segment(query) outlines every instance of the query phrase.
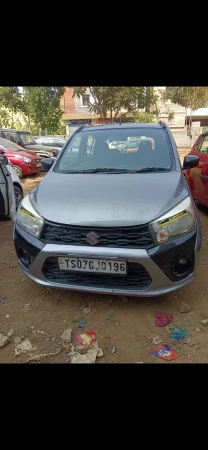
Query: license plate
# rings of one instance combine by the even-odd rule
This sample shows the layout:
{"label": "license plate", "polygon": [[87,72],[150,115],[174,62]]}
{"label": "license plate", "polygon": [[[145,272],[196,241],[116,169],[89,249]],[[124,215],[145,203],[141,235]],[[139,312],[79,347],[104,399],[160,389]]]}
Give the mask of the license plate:
{"label": "license plate", "polygon": [[58,260],[60,270],[65,270],[81,272],[108,273],[118,274],[119,275],[126,275],[127,271],[127,266],[125,261],[96,259],[81,258],[67,257],[59,257]]}
{"label": "license plate", "polygon": [[37,163],[39,164],[36,164],[36,168],[40,168],[41,167],[41,163]]}

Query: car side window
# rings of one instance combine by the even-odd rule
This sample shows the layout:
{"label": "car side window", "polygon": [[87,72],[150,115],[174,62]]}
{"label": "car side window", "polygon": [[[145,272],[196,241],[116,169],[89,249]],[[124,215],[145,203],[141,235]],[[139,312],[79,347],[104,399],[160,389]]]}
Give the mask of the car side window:
{"label": "car side window", "polygon": [[207,154],[208,152],[208,136],[204,136],[200,141],[196,151],[199,153],[203,153]]}
{"label": "car side window", "polygon": [[135,148],[139,147],[139,143],[137,142],[131,142],[133,143],[129,143],[127,146],[127,149]]}
{"label": "car side window", "polygon": [[10,150],[17,151],[17,147],[11,142],[8,140],[5,142],[4,143],[3,139],[0,139],[0,145],[1,145],[7,149],[8,150]]}
{"label": "car side window", "polygon": [[64,142],[62,143],[63,142],[58,139],[54,139],[53,142],[53,144],[57,147],[62,148],[64,144]]}
{"label": "car side window", "polygon": [[42,145],[48,146],[52,146],[53,144],[53,140],[51,139],[43,139],[42,141]]}
{"label": "car side window", "polygon": [[8,139],[12,142],[17,143],[18,139],[18,137],[17,133],[15,133],[9,132],[7,135],[7,139]]}

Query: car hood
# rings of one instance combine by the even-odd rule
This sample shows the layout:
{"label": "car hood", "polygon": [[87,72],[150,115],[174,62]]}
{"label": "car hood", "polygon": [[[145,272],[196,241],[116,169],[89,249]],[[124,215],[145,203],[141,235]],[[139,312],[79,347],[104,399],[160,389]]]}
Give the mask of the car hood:
{"label": "car hood", "polygon": [[6,154],[8,157],[23,156],[31,159],[31,155],[32,156],[37,159],[39,159],[39,155],[38,157],[37,153],[31,151],[31,152],[22,151],[18,152],[8,150],[6,153]]}
{"label": "car hood", "polygon": [[54,150],[54,148],[52,147],[35,144],[31,144],[33,145],[25,145],[25,148],[29,150],[33,150],[34,152],[37,151],[44,151],[45,153],[49,152],[53,152]]}
{"label": "car hood", "polygon": [[189,193],[185,178],[181,171],[177,171],[161,173],[125,174],[61,174],[51,171],[45,177],[40,184],[31,194],[30,198],[35,208],[39,213],[43,217],[49,221],[65,224],[69,224],[87,226],[130,226],[148,223],[159,217],[185,198]]}

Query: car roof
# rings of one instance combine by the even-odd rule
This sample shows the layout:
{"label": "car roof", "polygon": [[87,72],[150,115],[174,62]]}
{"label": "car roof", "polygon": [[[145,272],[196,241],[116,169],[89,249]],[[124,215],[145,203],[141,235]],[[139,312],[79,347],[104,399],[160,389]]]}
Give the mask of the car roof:
{"label": "car roof", "polygon": [[65,141],[65,139],[60,137],[52,136],[38,136],[34,138],[39,139],[53,139]]}
{"label": "car roof", "polygon": [[128,129],[144,128],[156,128],[160,129],[162,128],[166,128],[166,124],[164,122],[156,123],[134,123],[130,122],[130,123],[121,123],[106,124],[93,126],[83,127],[84,128],[79,130],[84,132],[89,131],[101,130],[118,129]]}
{"label": "car roof", "polygon": [[17,132],[26,133],[30,133],[29,130],[24,130],[12,129],[8,129],[0,128],[0,131],[6,132],[10,131],[11,132]]}

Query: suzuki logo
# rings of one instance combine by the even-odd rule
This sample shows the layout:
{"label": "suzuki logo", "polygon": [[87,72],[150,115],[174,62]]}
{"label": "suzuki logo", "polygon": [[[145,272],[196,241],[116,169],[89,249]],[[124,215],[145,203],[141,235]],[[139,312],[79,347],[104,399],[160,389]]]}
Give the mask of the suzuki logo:
{"label": "suzuki logo", "polygon": [[99,238],[100,237],[97,233],[93,232],[92,232],[88,234],[87,233],[86,238],[87,242],[92,245],[96,245],[96,244],[100,243]]}

